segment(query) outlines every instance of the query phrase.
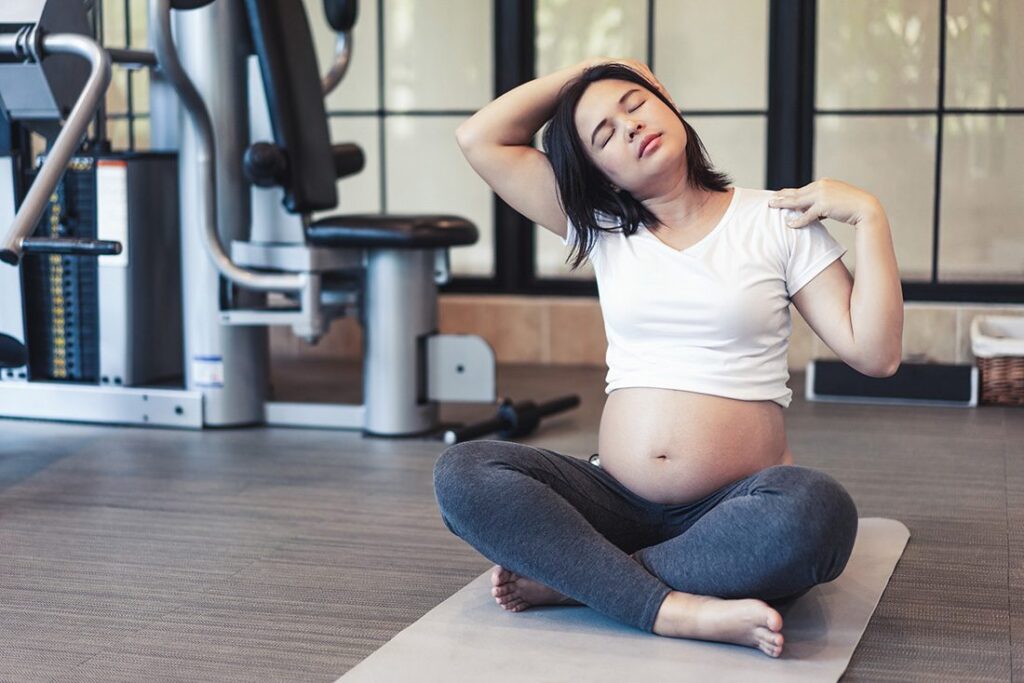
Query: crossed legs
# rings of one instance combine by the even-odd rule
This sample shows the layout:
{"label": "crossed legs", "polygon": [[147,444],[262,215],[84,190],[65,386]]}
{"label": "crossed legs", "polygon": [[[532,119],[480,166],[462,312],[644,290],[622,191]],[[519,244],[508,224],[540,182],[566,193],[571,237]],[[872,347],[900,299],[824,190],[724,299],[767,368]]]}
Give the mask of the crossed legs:
{"label": "crossed legs", "polygon": [[495,563],[495,597],[508,608],[521,609],[532,604],[585,604],[613,618],[653,633],[736,642],[757,646],[769,654],[781,652],[781,616],[765,602],[800,595],[814,585],[836,578],[845,566],[856,534],[857,513],[849,494],[828,475],[805,467],[775,466],[722,488],[703,500],[684,506],[661,505],[642,499],[595,465],[549,450],[503,441],[474,441],[450,447],[439,457],[434,470],[435,491],[445,526]]}

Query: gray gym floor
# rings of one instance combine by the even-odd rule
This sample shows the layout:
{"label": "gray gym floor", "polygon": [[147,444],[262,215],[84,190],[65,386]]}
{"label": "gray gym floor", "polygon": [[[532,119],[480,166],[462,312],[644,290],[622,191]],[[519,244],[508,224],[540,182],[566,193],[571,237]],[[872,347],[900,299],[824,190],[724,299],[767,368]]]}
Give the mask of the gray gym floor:
{"label": "gray gym floor", "polygon": [[[436,509],[430,475],[442,442],[364,439],[354,433],[288,429],[238,429],[195,432],[0,421],[0,679],[18,681],[257,680],[332,681],[491,565],[443,527]],[[794,401],[787,413],[788,436],[798,463],[826,470],[848,486],[863,516],[887,516],[903,521],[914,535],[852,660],[845,681],[1024,681],[1024,408],[955,409],[807,404],[802,399],[803,376],[793,375]],[[499,367],[499,393],[523,401],[579,392],[584,404],[523,440],[582,457],[596,451],[598,422],[603,402],[603,370],[520,366]],[[357,368],[306,364],[281,373],[304,381],[353,376]],[[442,411],[447,420],[489,417],[486,405],[452,405]],[[290,383],[278,378],[281,395]]]}

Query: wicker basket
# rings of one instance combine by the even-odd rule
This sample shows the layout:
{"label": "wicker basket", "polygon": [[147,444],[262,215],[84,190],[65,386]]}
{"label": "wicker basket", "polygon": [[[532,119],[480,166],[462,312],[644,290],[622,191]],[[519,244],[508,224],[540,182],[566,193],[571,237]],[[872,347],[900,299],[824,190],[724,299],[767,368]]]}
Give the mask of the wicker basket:
{"label": "wicker basket", "polygon": [[980,374],[980,403],[989,405],[1024,406],[1024,316],[977,316],[972,321],[970,331],[972,348]]}

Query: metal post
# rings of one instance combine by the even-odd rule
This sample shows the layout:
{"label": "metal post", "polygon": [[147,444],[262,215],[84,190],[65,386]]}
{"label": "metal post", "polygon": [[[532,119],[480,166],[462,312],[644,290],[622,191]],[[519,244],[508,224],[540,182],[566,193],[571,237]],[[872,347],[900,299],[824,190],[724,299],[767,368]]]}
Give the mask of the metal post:
{"label": "metal post", "polygon": [[391,436],[419,434],[434,428],[438,422],[438,404],[427,400],[425,348],[425,337],[437,333],[437,289],[433,279],[435,253],[431,250],[396,250],[369,250],[364,293],[363,327],[364,331],[364,380],[365,432],[372,435]]}
{"label": "metal post", "polygon": [[[221,325],[220,308],[223,283],[213,261],[207,256],[201,228],[208,221],[200,193],[204,191],[197,169],[204,161],[205,154],[200,134],[190,117],[184,114],[179,124],[180,136],[179,173],[187,388],[203,391],[205,425],[224,426],[263,422],[267,384],[267,334],[265,328]],[[201,9],[174,13],[175,29],[183,65],[209,111],[216,147],[216,222],[222,244],[246,237],[244,231],[249,222],[249,190],[242,173],[241,160],[248,137],[244,12],[239,0],[221,0]]]}

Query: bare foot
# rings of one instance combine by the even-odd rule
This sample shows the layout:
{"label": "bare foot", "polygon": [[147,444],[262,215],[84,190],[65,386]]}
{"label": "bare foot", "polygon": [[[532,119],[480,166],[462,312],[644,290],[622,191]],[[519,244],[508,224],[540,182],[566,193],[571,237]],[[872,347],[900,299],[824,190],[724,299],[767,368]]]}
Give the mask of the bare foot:
{"label": "bare foot", "polygon": [[[673,591],[667,596],[658,613],[654,627],[655,635],[735,643],[758,648],[767,655],[777,658],[781,655],[785,639],[781,631],[784,621],[779,613],[762,601],[754,599],[728,600]],[[499,565],[492,568],[492,594],[503,609],[516,612],[538,605],[579,605],[583,604],[541,583],[514,573]]]}
{"label": "bare foot", "polygon": [[517,612],[538,605],[581,605],[582,603],[568,597],[541,583],[514,573],[499,565],[495,565],[492,570],[492,594],[500,606],[504,609]]}
{"label": "bare foot", "polygon": [[661,636],[688,638],[734,643],[758,648],[768,656],[777,657],[781,655],[785,639],[781,631],[783,623],[779,613],[762,601],[754,599],[742,599],[728,600],[673,591],[666,597],[656,618],[653,632]]}
{"label": "bare foot", "polygon": [[[566,596],[546,585],[529,578],[514,573],[499,565],[495,565],[492,570],[492,594],[501,607],[510,611],[521,611],[531,606],[542,605],[582,605],[582,603]],[[630,554],[630,559],[637,560],[634,556]]]}

